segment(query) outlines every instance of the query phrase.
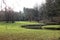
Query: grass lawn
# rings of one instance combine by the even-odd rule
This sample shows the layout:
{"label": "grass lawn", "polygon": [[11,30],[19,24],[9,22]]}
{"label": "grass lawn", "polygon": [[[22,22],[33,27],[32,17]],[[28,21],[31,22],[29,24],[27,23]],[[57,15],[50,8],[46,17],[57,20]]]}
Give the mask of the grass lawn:
{"label": "grass lawn", "polygon": [[[60,30],[49,30],[41,29],[43,30],[39,29],[26,29],[21,27],[21,25],[34,24],[39,24],[36,22],[29,22],[25,21],[27,22],[22,21],[20,22],[10,23],[0,22],[0,40],[60,40]],[[57,27],[59,27],[60,25],[47,25],[47,27],[51,26],[52,28],[52,26]]]}

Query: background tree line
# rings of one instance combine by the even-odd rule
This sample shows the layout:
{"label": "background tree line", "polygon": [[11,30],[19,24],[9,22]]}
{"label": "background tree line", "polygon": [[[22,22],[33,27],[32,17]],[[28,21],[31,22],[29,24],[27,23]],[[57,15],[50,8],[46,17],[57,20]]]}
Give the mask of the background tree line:
{"label": "background tree line", "polygon": [[[58,20],[60,20],[59,18],[60,18],[60,0],[46,0],[46,3],[45,4],[41,4],[41,6],[37,6],[36,4],[34,8],[25,8],[25,7],[23,8],[23,12],[20,11],[20,12],[15,12],[15,11],[11,10],[11,8],[9,8],[9,10],[5,10],[5,11],[0,11],[0,21],[6,21],[6,22],[12,21],[12,23],[14,23],[14,21],[36,21],[39,22],[39,21],[45,21],[46,22],[46,21],[52,21],[53,22],[57,21],[60,22],[60,21],[58,21]],[[57,20],[54,20],[54,18],[57,18]],[[47,20],[45,21],[45,20]],[[58,17],[58,18],[57,17]]]}

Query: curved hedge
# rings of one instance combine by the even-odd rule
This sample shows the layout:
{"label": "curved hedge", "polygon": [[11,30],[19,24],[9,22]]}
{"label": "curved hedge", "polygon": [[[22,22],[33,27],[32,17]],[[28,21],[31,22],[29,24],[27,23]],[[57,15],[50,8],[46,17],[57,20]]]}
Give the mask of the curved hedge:
{"label": "curved hedge", "polygon": [[43,27],[44,29],[55,30],[60,30],[60,25],[48,25]]}
{"label": "curved hedge", "polygon": [[44,24],[34,24],[30,25],[24,25],[21,27],[32,29],[42,29],[42,26],[44,26]]}

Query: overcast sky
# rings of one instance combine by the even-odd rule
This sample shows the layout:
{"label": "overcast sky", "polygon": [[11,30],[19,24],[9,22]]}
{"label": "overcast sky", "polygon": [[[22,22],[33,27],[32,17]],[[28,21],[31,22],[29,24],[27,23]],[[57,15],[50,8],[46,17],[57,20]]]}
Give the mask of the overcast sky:
{"label": "overcast sky", "polygon": [[[24,7],[31,8],[33,8],[35,4],[41,5],[39,4],[44,3],[45,3],[45,0],[5,0],[6,4],[10,7],[14,9],[16,11],[20,11],[21,10],[22,11]],[[4,3],[3,5],[3,9],[5,7]],[[1,0],[0,1],[0,7],[1,5]]]}

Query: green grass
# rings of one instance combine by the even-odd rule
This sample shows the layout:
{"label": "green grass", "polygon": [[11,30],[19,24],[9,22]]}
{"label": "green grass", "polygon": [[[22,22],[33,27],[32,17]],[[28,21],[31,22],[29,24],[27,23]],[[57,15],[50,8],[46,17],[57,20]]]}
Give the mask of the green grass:
{"label": "green grass", "polygon": [[60,28],[60,25],[46,25],[48,26],[43,26],[43,28]]}
{"label": "green grass", "polygon": [[[29,22],[25,21],[27,22],[22,21],[20,22],[10,23],[0,22],[0,40],[59,40],[60,36],[60,30],[49,30],[41,29],[43,30],[39,29],[26,29],[21,27],[22,25],[35,24],[39,24],[36,22]],[[49,25],[45,27],[51,26],[58,27],[58,25]],[[59,26],[60,26],[60,25],[59,24]]]}

